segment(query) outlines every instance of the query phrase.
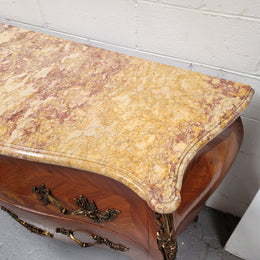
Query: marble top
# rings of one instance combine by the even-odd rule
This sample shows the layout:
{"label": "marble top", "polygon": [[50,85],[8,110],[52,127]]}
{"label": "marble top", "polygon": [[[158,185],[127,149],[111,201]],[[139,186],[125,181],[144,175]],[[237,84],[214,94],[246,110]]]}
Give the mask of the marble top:
{"label": "marble top", "polygon": [[81,169],[110,177],[125,184],[145,200],[153,210],[162,213],[169,213],[177,209],[181,202],[180,193],[184,172],[188,164],[199,150],[234,121],[243,112],[253,95],[253,90],[250,86],[130,56],[7,25],[0,24],[0,154],[30,160]]}

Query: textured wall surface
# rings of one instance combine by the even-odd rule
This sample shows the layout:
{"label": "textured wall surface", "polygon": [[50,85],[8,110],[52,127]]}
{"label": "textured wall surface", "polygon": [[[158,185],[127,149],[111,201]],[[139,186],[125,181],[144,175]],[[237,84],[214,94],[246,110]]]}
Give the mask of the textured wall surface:
{"label": "textured wall surface", "polygon": [[226,1],[222,0],[185,0],[181,1],[173,0],[112,0],[108,1],[102,0],[93,1],[89,0],[76,0],[72,2],[68,0],[26,0],[22,1],[14,0],[0,0],[0,22],[7,23],[97,46],[141,57],[227,79],[237,81],[251,85],[256,91],[253,100],[243,115],[243,120],[245,128],[245,138],[239,155],[228,176],[207,204],[217,209],[240,216],[243,214],[260,186],[260,76],[260,4],[259,0]]}
{"label": "textured wall surface", "polygon": [[256,195],[234,231],[226,244],[225,249],[226,250],[231,253],[242,258],[242,259],[257,260],[259,259],[260,252],[259,241],[260,225],[255,225],[251,223],[258,223],[260,218],[260,213],[259,209],[260,205],[260,188]]}

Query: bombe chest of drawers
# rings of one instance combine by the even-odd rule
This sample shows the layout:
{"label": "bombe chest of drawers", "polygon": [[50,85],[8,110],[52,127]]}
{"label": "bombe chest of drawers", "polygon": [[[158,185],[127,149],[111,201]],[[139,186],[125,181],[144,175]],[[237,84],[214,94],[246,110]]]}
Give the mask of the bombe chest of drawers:
{"label": "bombe chest of drawers", "polygon": [[253,89],[249,86],[109,51],[8,25],[0,24],[0,203],[3,210],[27,229],[37,234],[76,243],[81,247],[100,246],[120,252],[132,259],[175,259],[177,250],[176,237],[198,213],[205,201],[220,183],[237,155],[243,136],[243,127],[239,117],[253,96]]}

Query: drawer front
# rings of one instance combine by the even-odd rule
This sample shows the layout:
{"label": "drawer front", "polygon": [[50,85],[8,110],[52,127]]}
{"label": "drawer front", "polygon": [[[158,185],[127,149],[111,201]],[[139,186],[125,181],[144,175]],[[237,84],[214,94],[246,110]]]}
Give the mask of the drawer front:
{"label": "drawer front", "polygon": [[[128,188],[124,185],[104,176],[69,168],[26,161],[18,159],[0,156],[0,204],[5,204],[7,209],[14,205],[13,209],[22,208],[24,212],[28,212],[23,216],[30,221],[32,212],[37,213],[38,219],[31,221],[34,223],[46,223],[46,218],[50,218],[49,223],[45,228],[57,238],[75,243],[76,239],[88,243],[93,243],[93,235],[97,241],[99,237],[106,239],[117,245],[121,245],[130,249],[121,253],[131,256],[134,259],[160,259],[161,255],[158,249],[156,239],[157,225],[154,220],[154,214],[147,204]],[[67,235],[61,232],[57,233],[56,228],[67,230]],[[78,238],[82,232],[87,234],[84,240]],[[143,258],[133,257],[136,253],[143,255]],[[95,245],[110,247],[103,244],[110,242],[105,242],[99,239],[102,245]]]}
{"label": "drawer front", "polygon": [[101,228],[98,226],[93,224],[79,223],[66,219],[61,219],[54,216],[48,216],[18,208],[7,203],[1,201],[1,209],[3,210],[24,227],[24,232],[32,232],[42,236],[46,236],[50,239],[58,239],[69,243],[76,244],[80,247],[86,248],[95,246],[96,247],[102,247],[110,250],[114,250],[132,259],[149,259],[148,252],[126,238],[109,230]]}

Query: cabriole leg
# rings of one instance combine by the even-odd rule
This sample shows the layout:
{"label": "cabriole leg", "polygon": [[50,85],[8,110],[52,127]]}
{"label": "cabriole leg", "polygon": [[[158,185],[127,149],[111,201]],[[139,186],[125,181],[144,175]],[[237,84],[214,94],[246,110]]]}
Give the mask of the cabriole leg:
{"label": "cabriole leg", "polygon": [[157,233],[157,241],[158,247],[162,254],[164,260],[172,260],[176,259],[177,251],[177,243],[176,234],[174,228],[173,214],[161,214],[155,213],[156,222],[158,225],[159,230]]}

